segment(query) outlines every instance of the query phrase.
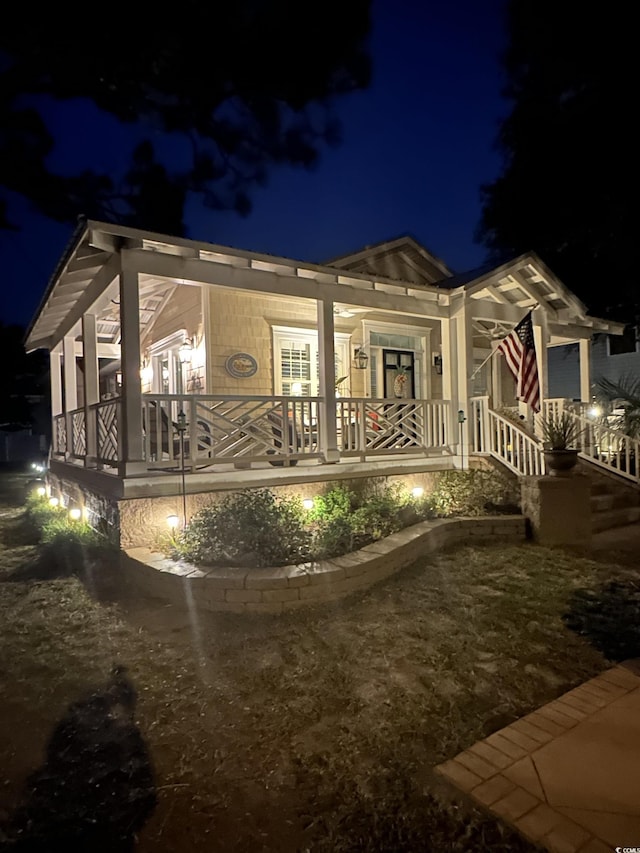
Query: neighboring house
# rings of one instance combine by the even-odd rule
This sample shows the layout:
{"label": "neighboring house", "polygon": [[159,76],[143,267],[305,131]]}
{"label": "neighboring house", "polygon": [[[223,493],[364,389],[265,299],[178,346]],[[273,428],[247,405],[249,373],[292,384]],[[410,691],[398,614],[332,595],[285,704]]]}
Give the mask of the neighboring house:
{"label": "neighboring house", "polygon": [[[597,384],[600,379],[606,379],[617,382],[626,377],[640,377],[640,336],[637,326],[627,325],[623,335],[594,334],[591,345],[591,364],[592,396],[597,396]],[[580,399],[579,368],[577,345],[568,345],[549,351],[549,388],[550,396],[572,399]]]}
{"label": "neighboring house", "polygon": [[594,332],[621,334],[622,326],[588,316],[583,305],[532,252],[497,267],[454,276],[446,265],[410,237],[401,237],[319,265],[88,221],[76,234],[53,276],[28,333],[28,349],[45,348],[50,352],[53,437],[49,483],[53,494],[109,519],[120,530],[123,544],[143,544],[166,516],[181,506],[183,471],[189,514],[214,493],[246,487],[294,485],[308,494],[317,484],[346,478],[395,476],[415,485],[429,471],[468,464],[469,453],[494,453],[513,470],[524,474],[540,471],[539,447],[495,410],[516,405],[513,380],[499,356],[478,369],[500,340],[532,309],[543,399],[548,398],[547,362],[550,348],[578,341],[581,399],[590,400],[589,342]]}

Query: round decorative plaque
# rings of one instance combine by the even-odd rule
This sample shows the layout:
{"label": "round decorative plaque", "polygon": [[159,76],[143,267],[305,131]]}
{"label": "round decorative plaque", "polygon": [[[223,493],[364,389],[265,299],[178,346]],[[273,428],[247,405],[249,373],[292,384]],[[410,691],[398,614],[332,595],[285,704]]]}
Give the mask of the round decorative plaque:
{"label": "round decorative plaque", "polygon": [[256,360],[251,354],[239,352],[231,355],[226,359],[225,368],[228,374],[235,378],[246,378],[254,376],[258,369],[258,365]]}

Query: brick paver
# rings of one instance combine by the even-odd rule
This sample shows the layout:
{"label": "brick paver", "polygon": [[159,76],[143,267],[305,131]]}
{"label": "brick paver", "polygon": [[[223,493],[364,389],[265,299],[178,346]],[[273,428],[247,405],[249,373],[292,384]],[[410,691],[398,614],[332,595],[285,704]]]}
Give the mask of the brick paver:
{"label": "brick paver", "polygon": [[[576,738],[589,738],[591,744],[601,722],[592,723],[591,718],[601,710],[609,724],[626,725],[629,709],[637,704],[640,713],[640,662],[628,662],[611,669],[479,742],[435,769],[478,803],[513,825],[529,839],[544,846],[551,853],[612,853],[612,848],[602,837],[597,823],[582,817],[578,807],[572,814],[574,822],[554,806],[553,788],[546,787],[555,778],[556,791],[558,770],[567,766],[556,762],[552,777],[553,757],[576,747]],[[629,820],[623,808],[616,809],[608,802],[603,804],[602,813],[609,821]],[[608,742],[603,736],[602,766],[585,768],[585,779],[592,780],[606,763]],[[576,790],[563,789],[563,796],[584,797],[580,773],[574,779]],[[629,742],[629,751],[640,751],[640,743]],[[610,785],[602,795],[611,798]],[[635,728],[627,729],[632,741]],[[546,784],[543,770],[550,774]],[[610,764],[617,757],[611,752]],[[558,740],[560,751],[552,745]],[[581,819],[592,828],[579,824]],[[619,798],[625,796],[620,788]]]}

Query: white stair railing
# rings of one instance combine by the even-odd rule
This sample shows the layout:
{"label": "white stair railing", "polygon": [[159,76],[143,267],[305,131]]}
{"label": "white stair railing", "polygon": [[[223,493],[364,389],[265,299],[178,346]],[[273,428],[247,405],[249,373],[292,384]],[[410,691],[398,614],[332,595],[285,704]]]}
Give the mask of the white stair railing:
{"label": "white stair railing", "polygon": [[612,427],[605,421],[588,417],[567,407],[564,410],[577,425],[579,432],[579,438],[577,444],[580,457],[625,479],[640,485],[640,473],[638,469],[638,461],[640,457],[640,441]]}
{"label": "white stair railing", "polygon": [[489,397],[473,397],[471,401],[471,452],[486,453],[498,460],[518,476],[537,476],[546,473],[541,443],[519,424],[489,408]]}

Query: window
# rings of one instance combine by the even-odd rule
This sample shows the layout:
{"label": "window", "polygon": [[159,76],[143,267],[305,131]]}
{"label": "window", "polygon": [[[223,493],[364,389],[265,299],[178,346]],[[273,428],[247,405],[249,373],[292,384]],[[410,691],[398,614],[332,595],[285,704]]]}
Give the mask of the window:
{"label": "window", "polygon": [[637,326],[629,325],[625,327],[623,335],[608,335],[608,354],[612,356],[637,352],[639,348],[640,336],[640,331]]}
{"label": "window", "polygon": [[[319,353],[317,335],[316,331],[274,326],[274,394],[286,396],[319,396]],[[348,396],[349,356],[349,335],[337,332],[334,339],[336,362],[335,368],[336,380],[347,375],[347,380],[341,384],[339,391],[344,396]]]}

